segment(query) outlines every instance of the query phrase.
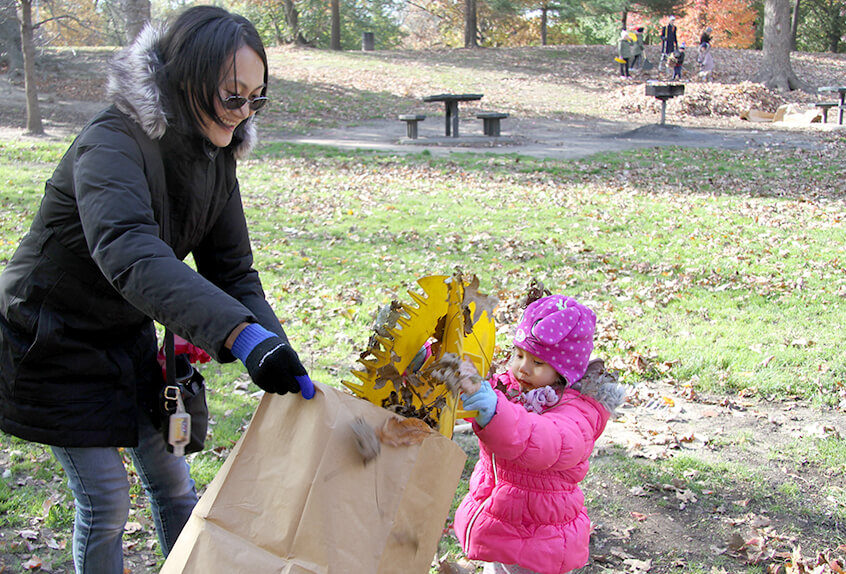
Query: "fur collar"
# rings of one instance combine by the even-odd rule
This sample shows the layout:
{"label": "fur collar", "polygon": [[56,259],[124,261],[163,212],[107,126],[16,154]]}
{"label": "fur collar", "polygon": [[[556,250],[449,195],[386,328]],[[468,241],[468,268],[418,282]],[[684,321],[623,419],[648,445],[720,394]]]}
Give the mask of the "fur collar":
{"label": "fur collar", "polygon": [[594,359],[589,362],[585,375],[574,387],[578,386],[581,393],[585,395],[590,396],[596,400],[613,415],[616,415],[616,408],[620,406],[625,399],[626,392],[625,387],[618,382],[617,374],[606,370],[604,363],[601,359]]}
{"label": "fur collar", "polygon": [[[148,24],[141,32],[133,43],[116,54],[112,62],[108,79],[107,92],[108,99],[115,104],[117,108],[134,120],[151,139],[161,139],[169,126],[166,111],[166,95],[162,93],[156,82],[156,75],[163,65],[155,48],[165,29],[158,25]],[[232,151],[235,159],[244,159],[255,145],[256,137],[255,116],[251,116],[244,128],[242,141],[233,147]]]}

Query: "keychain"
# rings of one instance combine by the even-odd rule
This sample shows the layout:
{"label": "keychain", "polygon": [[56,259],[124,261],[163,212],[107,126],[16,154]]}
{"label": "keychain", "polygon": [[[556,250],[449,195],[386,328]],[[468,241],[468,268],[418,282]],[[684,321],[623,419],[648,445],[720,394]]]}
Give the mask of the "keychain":
{"label": "keychain", "polygon": [[165,395],[167,399],[176,401],[176,411],[169,416],[169,421],[168,442],[173,448],[173,454],[177,456],[184,456],[184,450],[186,445],[190,442],[191,422],[191,415],[186,412],[182,398],[182,394],[179,388],[175,386],[168,386],[165,390]]}

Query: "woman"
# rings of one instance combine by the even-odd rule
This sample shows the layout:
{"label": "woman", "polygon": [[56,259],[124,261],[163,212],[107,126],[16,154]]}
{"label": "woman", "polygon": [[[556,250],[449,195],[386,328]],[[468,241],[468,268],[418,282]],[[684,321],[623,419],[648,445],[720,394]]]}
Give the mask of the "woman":
{"label": "woman", "polygon": [[[148,27],[131,46],[116,57],[109,80],[111,106],[95,117],[80,133],[46,184],[44,197],[30,229],[0,277],[0,429],[17,437],[49,445],[66,472],[76,505],[72,555],[77,573],[123,573],[121,537],[129,509],[129,485],[118,447],[127,447],[151,500],[159,540],[166,556],[198,500],[184,459],[170,454],[149,413],[162,384],[154,325],[155,320],[225,362],[241,359],[255,383],[268,392],[300,392],[310,399],[314,387],[267,301],[255,270],[236,175],[236,161],[249,151],[255,139],[254,114],[267,102],[267,62],[262,42],[250,21],[219,8],[204,6],[187,10],[165,31]],[[193,253],[196,272],[181,261]]]}

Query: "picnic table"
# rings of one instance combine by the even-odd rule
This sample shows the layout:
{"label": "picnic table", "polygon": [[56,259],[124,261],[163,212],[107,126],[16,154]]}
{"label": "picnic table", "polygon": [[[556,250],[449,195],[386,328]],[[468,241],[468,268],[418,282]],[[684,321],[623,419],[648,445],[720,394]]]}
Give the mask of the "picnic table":
{"label": "picnic table", "polygon": [[844,110],[846,110],[846,103],[843,102],[846,98],[846,86],[825,86],[818,88],[818,92],[823,93],[839,93],[839,124],[842,125],[844,120]]}
{"label": "picnic table", "polygon": [[422,97],[424,102],[444,102],[445,108],[445,136],[459,137],[459,121],[458,106],[459,102],[474,101],[479,100],[484,96],[481,94],[449,94],[445,93]]}

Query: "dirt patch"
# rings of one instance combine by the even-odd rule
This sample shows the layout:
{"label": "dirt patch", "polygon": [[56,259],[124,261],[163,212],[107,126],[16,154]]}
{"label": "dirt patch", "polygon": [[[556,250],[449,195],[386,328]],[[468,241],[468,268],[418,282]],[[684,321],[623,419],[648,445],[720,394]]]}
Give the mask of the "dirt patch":
{"label": "dirt patch", "polygon": [[[582,484],[594,529],[591,540],[591,561],[579,574],[597,574],[611,572],[687,572],[701,564],[724,563],[724,569],[711,572],[744,572],[752,564],[766,565],[781,563],[797,548],[814,557],[828,548],[834,550],[846,536],[846,525],[837,518],[837,502],[828,502],[818,509],[809,504],[821,489],[844,482],[846,468],[834,471],[802,457],[790,458],[790,445],[803,438],[832,439],[846,438],[846,412],[829,410],[821,421],[820,412],[799,403],[696,395],[690,389],[653,381],[630,389],[627,401],[599,439],[592,460],[592,469]],[[477,441],[472,433],[460,433],[455,438],[474,462],[478,457]],[[668,460],[667,468],[679,470],[660,477],[647,473],[643,461]],[[698,461],[687,469],[682,461],[689,457]],[[714,488],[713,473],[725,473]],[[839,550],[841,560],[846,558],[846,552]]]}

